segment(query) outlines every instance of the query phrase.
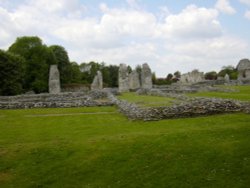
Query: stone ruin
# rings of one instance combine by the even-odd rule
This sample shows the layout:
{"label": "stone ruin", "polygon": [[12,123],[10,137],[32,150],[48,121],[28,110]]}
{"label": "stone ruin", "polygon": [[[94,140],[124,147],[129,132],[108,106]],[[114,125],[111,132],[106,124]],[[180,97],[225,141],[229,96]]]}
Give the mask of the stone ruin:
{"label": "stone ruin", "polygon": [[204,75],[204,73],[202,72],[197,71],[199,70],[194,70],[191,72],[189,72],[185,74],[181,75],[180,82],[183,83],[191,84],[204,81],[205,80]]}
{"label": "stone ruin", "polygon": [[118,78],[119,92],[128,92],[129,90],[129,83],[128,72],[126,64],[120,64],[118,76]]}
{"label": "stone ruin", "polygon": [[129,86],[130,90],[134,91],[140,88],[140,81],[138,72],[135,70],[133,70],[129,75]]}
{"label": "stone ruin", "polygon": [[146,63],[145,62],[142,66],[141,79],[142,88],[145,89],[151,89],[152,87],[152,75],[151,70],[148,64]]}
{"label": "stone ruin", "polygon": [[224,79],[226,83],[230,83],[230,78],[228,74],[227,73],[224,77]]}
{"label": "stone ruin", "polygon": [[61,92],[60,83],[60,76],[59,71],[57,65],[52,65],[50,66],[49,79],[49,93],[52,94],[57,94]]}
{"label": "stone ruin", "polygon": [[[152,82],[152,75],[151,70],[148,64],[146,63],[145,62],[142,66],[141,76],[136,70],[134,70],[129,74],[128,75],[128,70],[126,64],[120,64],[118,80],[119,88],[119,92],[129,92],[130,90],[134,91],[141,88],[146,89],[151,89],[153,85]],[[140,81],[140,77],[141,79],[141,84]]]}
{"label": "stone ruin", "polygon": [[93,81],[91,85],[91,90],[102,90],[103,88],[103,77],[101,72],[99,71],[98,70],[96,75],[97,76],[95,76]]}
{"label": "stone ruin", "polygon": [[244,59],[240,60],[240,61],[237,66],[238,76],[238,80],[241,81],[246,80],[250,80],[250,60],[248,59]]}

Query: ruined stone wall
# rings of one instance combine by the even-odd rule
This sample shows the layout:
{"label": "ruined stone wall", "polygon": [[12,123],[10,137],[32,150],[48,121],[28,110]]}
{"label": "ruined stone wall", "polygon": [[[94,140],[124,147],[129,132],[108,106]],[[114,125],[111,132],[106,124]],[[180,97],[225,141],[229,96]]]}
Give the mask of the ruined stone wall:
{"label": "ruined stone wall", "polygon": [[109,94],[108,98],[115,104],[116,104],[121,112],[130,119],[135,120],[141,120],[148,121],[165,119],[178,118],[190,117],[203,116],[226,113],[241,112],[250,113],[250,103],[244,103],[237,101],[233,100],[229,100],[210,98],[195,98],[191,99],[185,98],[178,98],[183,100],[183,103],[171,106],[158,107],[144,108],[140,108],[135,104],[122,100],[117,99],[113,94]]}
{"label": "ruined stone wall", "polygon": [[183,83],[192,83],[190,84],[200,82],[205,80],[204,77],[204,73],[202,72],[200,72],[196,70],[194,70],[194,71],[186,73],[186,74],[181,75],[180,82]]}
{"label": "ruined stone wall", "polygon": [[51,94],[46,93],[46,94],[21,95],[15,96],[0,96],[0,109],[13,109],[34,108],[54,108],[73,107],[94,106],[108,106],[113,104],[110,101],[106,100],[98,100],[107,98],[107,92],[101,91],[92,91],[90,92],[75,92],[73,93],[69,92],[67,93]]}
{"label": "ruined stone wall", "polygon": [[59,71],[57,65],[52,65],[50,66],[49,79],[49,93],[54,94],[60,93],[61,92],[60,85],[60,76]]}
{"label": "ruined stone wall", "polygon": [[124,64],[120,64],[119,69],[118,78],[119,92],[128,92],[129,90],[129,83],[128,70],[126,65]]}

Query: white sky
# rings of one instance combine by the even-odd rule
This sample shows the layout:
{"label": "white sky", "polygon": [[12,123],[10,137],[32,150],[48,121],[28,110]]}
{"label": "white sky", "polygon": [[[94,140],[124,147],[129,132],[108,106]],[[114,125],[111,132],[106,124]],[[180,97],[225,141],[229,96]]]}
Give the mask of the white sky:
{"label": "white sky", "polygon": [[106,1],[66,0],[24,0],[16,1],[0,0],[0,49],[7,49],[15,40],[19,36],[39,36],[46,45],[58,44],[64,46],[68,52],[71,60],[79,63],[93,61],[104,62],[108,64],[116,64],[125,63],[133,67],[139,64],[146,62],[151,66],[152,71],[156,72],[157,76],[165,77],[168,73],[172,73],[178,70],[184,73],[196,69],[204,71],[220,70],[221,66],[232,65],[236,66],[240,59],[245,58],[250,58],[250,50],[249,46],[250,38],[250,0],[240,0],[228,1],[230,0],[178,1],[160,0],[153,4],[154,1],[132,0],[116,1],[110,0]]}

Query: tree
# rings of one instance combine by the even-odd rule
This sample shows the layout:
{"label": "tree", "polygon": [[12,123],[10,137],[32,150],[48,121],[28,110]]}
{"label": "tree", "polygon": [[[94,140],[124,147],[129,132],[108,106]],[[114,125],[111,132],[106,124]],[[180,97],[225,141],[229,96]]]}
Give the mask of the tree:
{"label": "tree", "polygon": [[155,85],[157,82],[157,80],[155,72],[153,72],[152,75],[152,83]]}
{"label": "tree", "polygon": [[71,66],[67,51],[66,51],[64,47],[57,45],[53,45],[49,47],[52,52],[53,52],[58,65],[58,67],[60,74],[60,78],[61,84],[66,84],[71,83],[71,74],[72,76],[71,70]]}
{"label": "tree", "polygon": [[173,74],[169,73],[166,78],[166,80],[171,81],[173,77]]}
{"label": "tree", "polygon": [[218,74],[219,77],[223,77],[227,74],[229,75],[230,79],[236,80],[238,76],[238,74],[237,69],[230,65],[228,66],[226,66],[222,67],[222,69]]}
{"label": "tree", "polygon": [[142,84],[141,76],[142,70],[142,66],[141,65],[137,65],[135,69],[139,76],[139,77],[140,84]]}
{"label": "tree", "polygon": [[115,65],[109,65],[110,78],[111,82],[109,86],[110,87],[118,87],[118,76],[119,66]]}
{"label": "tree", "polygon": [[174,74],[175,78],[176,78],[180,79],[181,75],[180,71],[176,71]]}
{"label": "tree", "polygon": [[16,55],[0,50],[0,95],[14,95],[19,94],[22,92],[23,72],[24,59]]}
{"label": "tree", "polygon": [[128,65],[127,68],[129,75],[132,71],[132,70],[131,66]]}
{"label": "tree", "polygon": [[71,62],[70,64],[71,68],[70,67],[71,71],[70,69],[71,74],[71,78],[70,76],[71,83],[81,83],[81,74],[79,65],[75,62]]}
{"label": "tree", "polygon": [[205,79],[208,80],[216,80],[217,78],[217,73],[214,71],[209,72],[205,73]]}
{"label": "tree", "polygon": [[16,39],[15,43],[14,43],[9,47],[8,51],[21,56],[25,59],[24,66],[24,84],[23,84],[25,91],[34,90],[36,93],[47,92],[48,90],[49,65],[53,64],[57,64],[56,59],[53,53],[47,46],[43,44],[41,39],[37,37],[30,37],[26,36],[24,37],[20,37]]}

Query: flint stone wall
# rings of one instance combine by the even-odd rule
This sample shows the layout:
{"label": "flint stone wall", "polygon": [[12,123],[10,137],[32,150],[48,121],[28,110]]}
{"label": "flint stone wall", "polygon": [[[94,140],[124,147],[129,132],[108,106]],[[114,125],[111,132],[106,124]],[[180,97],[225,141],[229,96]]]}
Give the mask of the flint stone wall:
{"label": "flint stone wall", "polygon": [[6,96],[0,96],[0,109],[15,109],[36,108],[54,108],[75,107],[82,107],[87,106],[85,107],[96,106],[108,106],[113,105],[110,101],[106,100],[98,100],[101,99],[107,99],[107,92],[101,91],[93,91],[89,92],[76,92],[72,93],[68,92],[69,93],[51,94],[44,94],[28,95]]}
{"label": "flint stone wall", "polygon": [[119,70],[118,81],[119,88],[119,92],[128,92],[129,90],[129,83],[128,72],[126,64],[120,64]]}
{"label": "flint stone wall", "polygon": [[103,77],[101,72],[99,71],[98,70],[96,75],[97,76],[95,76],[93,81],[91,85],[91,90],[99,90],[103,89]]}
{"label": "flint stone wall", "polygon": [[140,88],[140,84],[139,75],[136,70],[133,70],[129,75],[129,86],[130,90],[134,91]]}
{"label": "flint stone wall", "polygon": [[117,105],[120,111],[131,120],[141,120],[148,121],[165,119],[180,118],[203,116],[226,113],[241,112],[250,113],[250,103],[242,103],[238,101],[233,100],[229,100],[210,98],[201,98],[189,99],[182,103],[177,105],[160,107],[143,108],[139,108],[136,104],[130,103],[124,100],[120,100],[110,93],[108,97],[112,102]]}
{"label": "flint stone wall", "polygon": [[146,63],[145,62],[142,66],[141,77],[142,86],[140,86],[144,89],[151,89],[152,87],[152,75],[151,70],[148,64]]}
{"label": "flint stone wall", "polygon": [[183,83],[195,83],[200,82],[205,80],[204,77],[204,73],[202,72],[200,72],[196,70],[193,71],[182,75],[181,74],[180,82]]}
{"label": "flint stone wall", "polygon": [[250,60],[248,59],[244,59],[240,60],[240,61],[237,66],[238,76],[238,80],[250,79],[250,73],[249,75],[250,69]]}
{"label": "flint stone wall", "polygon": [[52,65],[50,66],[49,79],[49,93],[53,94],[57,94],[61,92],[60,85],[60,76],[59,71],[57,65]]}
{"label": "flint stone wall", "polygon": [[[155,84],[153,89],[158,89],[165,93],[174,93],[179,94],[186,93],[190,93],[211,91],[231,92],[232,92],[236,91],[235,90],[218,87],[213,86],[214,84],[214,82],[207,81],[205,82],[201,82],[193,84],[176,84],[161,86],[155,86]],[[223,81],[223,86],[225,83],[225,81]],[[231,84],[234,82],[230,83]],[[236,86],[236,83],[235,84]]]}

